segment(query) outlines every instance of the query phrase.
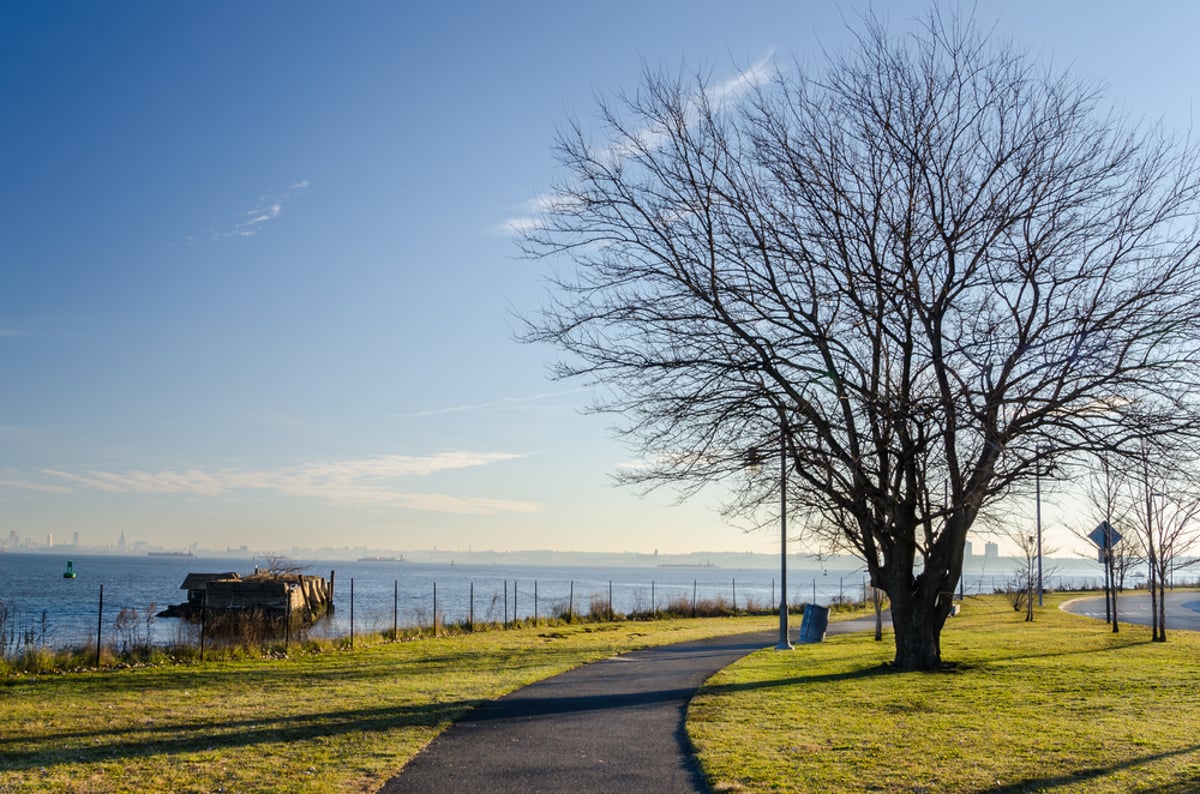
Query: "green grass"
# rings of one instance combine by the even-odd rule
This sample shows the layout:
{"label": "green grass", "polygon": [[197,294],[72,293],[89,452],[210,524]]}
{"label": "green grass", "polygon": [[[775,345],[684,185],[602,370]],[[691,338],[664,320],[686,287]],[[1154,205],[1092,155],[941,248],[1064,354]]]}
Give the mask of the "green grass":
{"label": "green grass", "polygon": [[[1167,644],[1150,643],[1148,630],[1125,625],[1117,636],[1101,623],[1060,613],[1054,597],[1030,625],[1000,598],[968,598],[962,616],[951,620],[943,637],[943,656],[956,664],[947,673],[895,673],[882,666],[894,654],[890,636],[876,644],[869,634],[837,637],[787,653],[770,650],[752,655],[713,678],[689,710],[688,728],[717,790],[855,792],[1152,792],[1178,794],[1200,790],[1200,638],[1175,631]],[[621,651],[721,634],[774,629],[773,617],[543,626],[395,643],[360,638],[356,650],[91,672],[0,677],[0,791],[368,791],[376,789],[446,725],[474,705],[541,678]]]}
{"label": "green grass", "polygon": [[688,727],[711,785],[718,791],[868,792],[1106,792],[1200,792],[1200,636],[1173,631],[1167,644],[1150,642],[1149,628],[1123,625],[1115,636],[1105,624],[1058,611],[1062,597],[1050,598],[1031,624],[999,597],[967,598],[961,617],[951,618],[943,635],[943,659],[954,664],[944,673],[900,673],[883,666],[894,655],[890,633],[878,644],[868,635],[838,636],[788,652],[757,652],[712,678],[689,708]]}
{"label": "green grass", "polygon": [[772,628],[770,617],[542,626],[395,643],[360,638],[354,651],[329,651],[283,659],[263,658],[60,674],[12,675],[0,678],[0,791],[73,792],[374,791],[443,728],[474,705],[575,666],[635,648]]}

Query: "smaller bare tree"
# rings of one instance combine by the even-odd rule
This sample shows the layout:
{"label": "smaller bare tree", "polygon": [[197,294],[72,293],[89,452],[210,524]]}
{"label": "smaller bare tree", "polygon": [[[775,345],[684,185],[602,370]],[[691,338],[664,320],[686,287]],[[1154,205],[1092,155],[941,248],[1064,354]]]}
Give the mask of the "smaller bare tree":
{"label": "smaller bare tree", "polygon": [[1036,536],[1015,533],[1011,536],[1020,551],[1019,563],[1013,578],[1009,580],[1008,597],[1015,611],[1025,608],[1027,622],[1034,621],[1034,612],[1033,608],[1035,599],[1037,549]]}
{"label": "smaller bare tree", "polygon": [[1164,458],[1147,450],[1142,453],[1140,477],[1130,494],[1141,501],[1143,509],[1134,513],[1138,537],[1149,568],[1152,617],[1152,640],[1166,642],[1166,589],[1177,560],[1195,545],[1200,536],[1200,489],[1195,481],[1195,473],[1200,467],[1193,453],[1179,454]]}
{"label": "smaller bare tree", "polygon": [[[1092,518],[1096,527],[1126,525],[1133,509],[1127,496],[1130,479],[1123,469],[1112,467],[1106,457],[1100,457],[1098,465],[1091,467],[1086,489],[1092,509]],[[1126,575],[1141,556],[1131,551],[1133,543],[1100,546],[1098,557],[1104,569],[1105,581],[1106,618],[1111,624],[1113,633],[1119,633],[1118,592],[1123,589]],[[1090,542],[1094,540],[1090,534],[1095,530],[1089,529],[1076,533]],[[1105,535],[1111,541],[1113,536]]]}
{"label": "smaller bare tree", "polygon": [[[1017,546],[1020,553],[1018,565],[1010,584],[1008,595],[1015,611],[1019,611],[1023,605],[1026,611],[1026,622],[1034,621],[1034,606],[1036,602],[1039,576],[1039,549],[1036,536],[1032,534],[1011,533],[1009,536]],[[1054,555],[1058,551],[1057,547],[1042,547],[1042,557]],[[1048,579],[1056,573],[1056,567],[1042,570],[1043,579]]]}
{"label": "smaller bare tree", "polygon": [[144,610],[142,617],[142,622],[145,628],[145,644],[146,648],[150,648],[153,644],[153,627],[157,620],[158,616],[156,603],[152,600]]}
{"label": "smaller bare tree", "polygon": [[265,558],[266,562],[266,566],[260,570],[270,576],[275,578],[292,575],[299,575],[309,567],[301,564],[283,555],[268,554]]}

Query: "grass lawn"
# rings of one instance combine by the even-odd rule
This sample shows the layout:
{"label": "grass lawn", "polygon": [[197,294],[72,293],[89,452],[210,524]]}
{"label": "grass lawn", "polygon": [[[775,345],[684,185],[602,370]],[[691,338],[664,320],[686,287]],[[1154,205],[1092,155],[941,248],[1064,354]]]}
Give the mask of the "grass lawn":
{"label": "grass lawn", "polygon": [[1116,636],[1104,623],[1070,615],[1056,608],[1066,598],[1054,595],[1029,624],[1000,597],[967,598],[960,617],[950,619],[943,635],[943,657],[953,668],[939,673],[896,673],[881,666],[894,655],[890,633],[878,644],[868,635],[838,636],[788,652],[757,652],[712,678],[689,708],[688,728],[710,781],[716,791],[873,792],[1089,792],[1181,794],[1200,791],[1200,635],[1171,631],[1167,644],[1151,643],[1148,628],[1123,625]]}
{"label": "grass lawn", "polygon": [[409,642],[363,644],[352,651],[334,651],[282,659],[261,659],[78,673],[0,678],[0,791],[142,792],[371,791],[378,788],[437,733],[471,707],[541,678],[626,650],[719,635],[772,629],[771,617],[566,625],[498,631]]}

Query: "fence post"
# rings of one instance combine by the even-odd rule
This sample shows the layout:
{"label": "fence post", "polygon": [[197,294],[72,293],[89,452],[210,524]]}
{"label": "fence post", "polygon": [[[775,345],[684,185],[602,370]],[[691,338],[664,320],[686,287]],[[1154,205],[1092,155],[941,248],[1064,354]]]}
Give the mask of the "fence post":
{"label": "fence post", "polygon": [[354,628],[355,606],[355,581],[353,577],[351,577],[350,582],[350,630],[349,639],[350,649],[352,650],[354,646]]}
{"label": "fence post", "polygon": [[291,585],[286,586],[287,597],[287,601],[285,609],[285,657],[288,653],[290,644],[290,629],[292,618],[292,594]]}
{"label": "fence post", "polygon": [[398,638],[398,580],[394,580],[394,592],[393,615],[393,635],[392,640],[397,642]]}
{"label": "fence post", "polygon": [[613,599],[613,593],[612,582],[610,579],[609,584],[609,596],[608,600],[609,614],[609,618],[610,622],[616,619],[615,618]]}
{"label": "fence post", "polygon": [[538,587],[538,583],[535,578],[534,587],[534,625],[537,626],[539,622],[539,610]]}
{"label": "fence post", "polygon": [[201,617],[200,650],[200,661],[204,662],[207,614],[207,583],[205,583],[205,588],[202,592]]}
{"label": "fence post", "polygon": [[656,605],[655,588],[655,583],[652,579],[651,585],[652,589],[652,593],[651,616],[655,616],[657,613]]}
{"label": "fence post", "polygon": [[472,580],[469,585],[469,630],[474,631],[474,584]]}
{"label": "fence post", "polygon": [[694,619],[697,615],[697,600],[698,580],[694,580],[693,591],[692,612],[692,616]]}
{"label": "fence post", "polygon": [[574,583],[572,579],[570,582],[569,598],[568,611],[568,621],[573,623],[574,607]]}
{"label": "fence post", "polygon": [[101,584],[99,590],[99,604],[98,613],[97,636],[96,661],[96,667],[99,668],[101,660],[102,635],[103,613],[103,584]]}
{"label": "fence post", "polygon": [[508,622],[508,593],[507,580],[504,580],[504,619],[503,626],[507,628]]}
{"label": "fence post", "polygon": [[433,628],[433,633],[435,637],[438,636],[438,622],[437,599],[437,585],[435,580],[433,583],[433,614],[432,618]]}
{"label": "fence post", "polygon": [[736,614],[737,609],[736,602],[736,578],[732,578],[732,583],[733,610]]}

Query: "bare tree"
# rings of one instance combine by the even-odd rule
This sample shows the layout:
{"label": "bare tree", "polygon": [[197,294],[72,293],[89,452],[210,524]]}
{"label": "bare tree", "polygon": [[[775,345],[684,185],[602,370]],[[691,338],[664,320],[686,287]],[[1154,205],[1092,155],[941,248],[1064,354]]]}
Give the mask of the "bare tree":
{"label": "bare tree", "polygon": [[287,578],[296,576],[304,572],[309,566],[297,562],[284,555],[278,554],[267,554],[265,558],[266,566],[260,569],[256,567],[256,571],[264,574],[272,578]]}
{"label": "bare tree", "polygon": [[1016,611],[1024,606],[1026,622],[1032,622],[1034,618],[1034,610],[1036,575],[1037,544],[1034,535],[1017,535],[1015,539],[1021,552],[1020,563],[1015,575],[1014,586],[1010,588],[1010,598]]}
{"label": "bare tree", "polygon": [[558,154],[567,174],[522,242],[527,253],[560,261],[548,302],[527,327],[526,340],[555,343],[564,353],[555,375],[585,378],[598,387],[595,408],[618,416],[618,430],[643,453],[648,465],[624,477],[641,487],[676,484],[685,498],[713,481],[727,484],[730,512],[746,514],[778,502],[779,483],[730,476],[752,450],[786,450],[788,509],[808,531],[834,533],[866,562],[871,582],[890,596],[898,669],[934,669],[941,664],[940,637],[962,569],[965,540],[980,511],[1016,489],[1026,488],[1047,458],[1115,448],[1194,426],[1200,279],[1197,257],[1198,157],[1194,149],[1101,113],[1097,90],[1066,75],[1044,73],[1013,47],[987,39],[970,20],[933,12],[914,35],[893,35],[876,17],[865,18],[854,46],[812,73],[795,64],[743,95],[700,76],[676,77],[648,72],[638,93],[599,103],[600,143],[577,121],[559,137]]}
{"label": "bare tree", "polygon": [[1194,453],[1175,451],[1177,455],[1163,457],[1161,444],[1153,461],[1148,447],[1144,448],[1139,462],[1140,476],[1133,479],[1130,497],[1134,504],[1140,502],[1142,510],[1133,510],[1133,525],[1145,559],[1148,563],[1152,614],[1152,640],[1166,642],[1166,619],[1165,596],[1175,564],[1200,538],[1200,488],[1194,478],[1198,468]]}
{"label": "bare tree", "polygon": [[[1027,622],[1033,622],[1035,615],[1034,608],[1039,578],[1039,554],[1051,555],[1057,552],[1057,548],[1039,548],[1036,535],[1013,532],[1008,534],[1020,553],[1018,564],[1009,591],[1009,597],[1015,611],[1025,607],[1025,618]],[[1047,574],[1052,576],[1056,572],[1052,568]]]}
{"label": "bare tree", "polygon": [[[1096,528],[1129,526],[1131,506],[1128,496],[1129,475],[1126,467],[1113,468],[1107,457],[1101,457],[1097,465],[1090,468],[1086,488]],[[1132,543],[1110,545],[1114,536],[1110,530],[1103,530],[1101,536],[1105,542],[1100,545],[1098,557],[1104,568],[1105,582],[1106,618],[1111,624],[1113,633],[1119,633],[1118,594],[1123,587],[1126,576],[1139,559],[1138,555],[1130,551]],[[1090,542],[1095,542],[1091,535],[1093,526],[1076,534]]]}

